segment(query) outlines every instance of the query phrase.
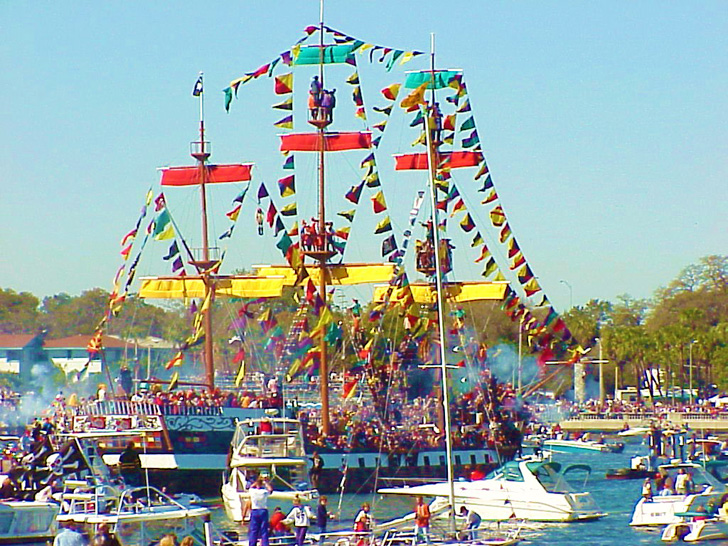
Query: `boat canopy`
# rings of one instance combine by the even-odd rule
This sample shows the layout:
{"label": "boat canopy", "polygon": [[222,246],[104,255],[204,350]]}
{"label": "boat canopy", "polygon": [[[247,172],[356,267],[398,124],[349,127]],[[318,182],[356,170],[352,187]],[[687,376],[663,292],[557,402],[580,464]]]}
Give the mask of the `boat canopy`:
{"label": "boat canopy", "polygon": [[[284,283],[284,278],[232,277],[215,277],[215,295],[224,297],[257,298],[280,297]],[[206,296],[204,280],[200,278],[158,277],[142,279],[139,296],[143,298],[157,298],[161,299],[182,298],[202,298]]]}
{"label": "boat canopy", "polygon": [[341,44],[337,45],[327,45],[323,46],[323,56],[321,53],[321,45],[316,45],[301,47],[293,62],[294,65],[319,65],[320,61],[324,64],[343,64],[349,62],[353,59],[353,52],[356,44]]}
{"label": "boat canopy", "polygon": [[[419,87],[423,84],[432,82],[432,71],[428,70],[424,70],[422,71],[415,71],[408,73],[404,84],[406,88],[414,89]],[[452,78],[462,73],[461,70],[452,69],[448,70],[438,70],[434,71],[434,75],[435,89],[441,89],[447,87]]]}
{"label": "boat canopy", "polygon": [[547,461],[537,461],[527,462],[526,466],[528,470],[535,474],[542,468],[547,469],[558,474],[561,470],[561,464],[554,461]]}
{"label": "boat canopy", "polygon": [[[462,282],[460,283],[445,283],[446,300],[457,303],[485,300],[501,301],[504,297],[507,284],[499,282]],[[434,304],[437,297],[437,292],[433,285],[420,283],[413,283],[408,286],[416,303]],[[389,288],[385,286],[375,287],[373,300],[376,304],[384,302]],[[402,290],[396,290],[388,301],[397,302],[405,299],[406,295]]]}
{"label": "boat canopy", "polygon": [[[351,285],[388,282],[392,277],[394,269],[394,264],[348,264],[344,265],[327,266],[327,284],[344,286]],[[257,277],[282,277],[284,286],[294,286],[297,278],[297,273],[292,267],[280,265],[282,266],[253,266]],[[307,266],[306,270],[313,281],[316,285],[320,284],[320,268],[316,266]]]}

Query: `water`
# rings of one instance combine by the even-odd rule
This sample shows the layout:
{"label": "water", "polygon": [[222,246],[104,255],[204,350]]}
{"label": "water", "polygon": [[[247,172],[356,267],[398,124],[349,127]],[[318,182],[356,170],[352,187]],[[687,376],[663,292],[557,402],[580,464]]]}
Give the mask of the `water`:
{"label": "water", "polygon": [[[611,546],[652,545],[663,544],[660,539],[662,529],[640,530],[631,528],[629,524],[634,506],[640,498],[642,480],[605,480],[606,469],[629,466],[629,458],[638,452],[642,455],[644,447],[628,444],[622,454],[605,453],[555,454],[553,459],[564,465],[583,463],[592,466],[592,474],[585,489],[591,492],[600,508],[610,515],[597,521],[565,524],[538,524],[539,529],[525,529],[524,534],[528,545],[541,546],[557,544],[587,546]],[[406,497],[387,497],[349,494],[343,496],[341,520],[330,522],[329,531],[340,529],[352,530],[354,518],[362,502],[370,502],[375,521],[382,521],[405,515],[413,510],[414,500]],[[223,527],[236,528],[235,524],[228,521],[222,508],[214,510],[214,521]],[[329,512],[336,512],[339,496],[329,495]],[[728,546],[728,541],[716,541],[711,544]],[[575,488],[582,488],[582,484],[571,481]],[[286,511],[291,507],[282,503],[281,507]]]}

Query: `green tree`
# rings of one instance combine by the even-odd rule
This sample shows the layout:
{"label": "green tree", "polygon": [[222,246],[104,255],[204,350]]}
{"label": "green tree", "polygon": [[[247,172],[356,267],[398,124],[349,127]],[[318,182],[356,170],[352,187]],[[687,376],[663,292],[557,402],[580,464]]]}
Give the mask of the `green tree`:
{"label": "green tree", "polygon": [[73,297],[65,293],[58,294],[54,296],[44,298],[41,308],[43,326],[48,330],[49,337],[61,338],[79,334],[92,335],[98,324],[105,314],[108,307],[109,293],[99,288],[84,291],[80,296]]}
{"label": "green tree", "polygon": [[37,333],[39,329],[40,325],[39,319],[40,315],[38,310],[39,304],[39,300],[32,294],[25,292],[17,293],[11,289],[0,289],[0,333],[9,334],[23,334]]}

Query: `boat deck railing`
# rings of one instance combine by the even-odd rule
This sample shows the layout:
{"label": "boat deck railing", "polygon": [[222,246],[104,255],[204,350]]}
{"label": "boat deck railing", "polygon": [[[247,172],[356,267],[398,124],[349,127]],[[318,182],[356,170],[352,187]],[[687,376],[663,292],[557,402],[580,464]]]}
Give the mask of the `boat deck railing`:
{"label": "boat deck railing", "polygon": [[241,456],[297,458],[305,457],[305,450],[298,434],[263,434],[257,435],[247,436],[243,441],[237,453]]}
{"label": "boat deck railing", "polygon": [[199,406],[183,405],[157,404],[150,402],[135,402],[123,400],[118,400],[114,401],[96,401],[74,409],[77,415],[195,415],[206,416],[221,415],[223,412],[223,408],[219,406]]}

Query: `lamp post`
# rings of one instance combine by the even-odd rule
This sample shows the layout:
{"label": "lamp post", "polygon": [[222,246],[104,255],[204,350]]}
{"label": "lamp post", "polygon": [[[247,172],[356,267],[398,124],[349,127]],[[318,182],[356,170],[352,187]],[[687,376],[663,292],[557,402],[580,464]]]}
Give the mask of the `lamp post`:
{"label": "lamp post", "polygon": [[572,285],[568,282],[564,280],[560,280],[560,284],[561,283],[567,286],[569,290],[569,295],[570,309],[574,308],[573,307],[573,290]]}
{"label": "lamp post", "polygon": [[689,346],[689,402],[692,407],[693,401],[693,359],[692,354],[693,346],[698,340],[691,340]]}
{"label": "lamp post", "polygon": [[599,345],[599,354],[598,358],[600,362],[599,367],[599,398],[600,404],[604,404],[605,398],[605,390],[603,369],[602,346],[602,338],[595,338]]}

